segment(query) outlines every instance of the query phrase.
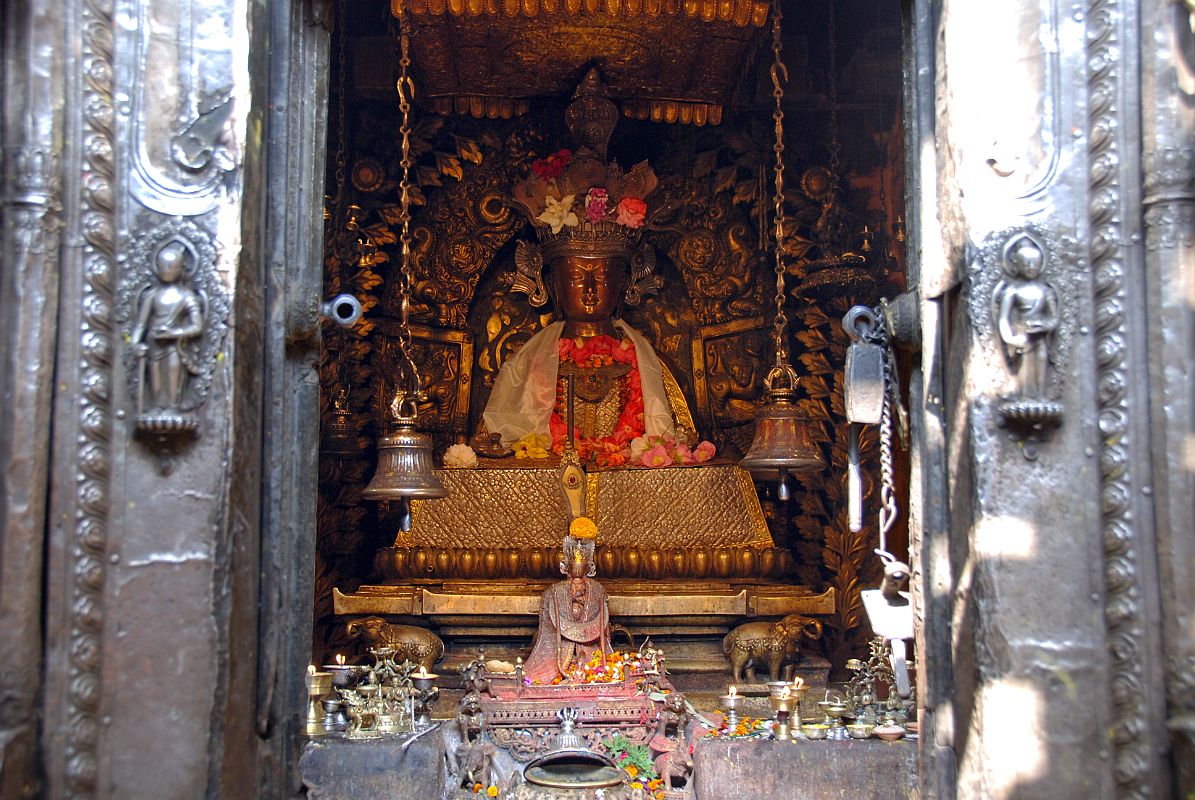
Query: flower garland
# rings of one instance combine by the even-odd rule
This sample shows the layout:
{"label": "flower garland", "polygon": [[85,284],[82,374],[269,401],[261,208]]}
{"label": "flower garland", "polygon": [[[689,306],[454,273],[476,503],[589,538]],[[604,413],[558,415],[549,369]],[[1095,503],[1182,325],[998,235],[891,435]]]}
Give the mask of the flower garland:
{"label": "flower garland", "polygon": [[[635,347],[629,339],[617,340],[605,334],[586,339],[561,337],[557,347],[561,363],[572,363],[584,368],[595,368],[619,363],[631,365],[631,370],[627,375],[627,398],[611,435],[600,437],[576,436],[575,447],[582,462],[592,462],[600,467],[639,466],[654,468],[668,466],[689,466],[709,461],[716,453],[715,445],[708,441],[702,441],[695,447],[672,436],[646,436],[645,431],[643,394]],[[563,381],[558,381],[555,404],[549,422],[552,452],[560,454],[564,451],[567,429],[564,413],[567,403]],[[521,441],[515,445],[518,457],[546,455],[543,451],[524,453],[529,447]],[[535,442],[531,442],[529,450],[535,451]]]}
{"label": "flower garland", "polygon": [[647,467],[680,466],[688,466],[706,462],[715,455],[715,446],[707,440],[702,442],[692,449],[687,442],[669,436],[644,436],[631,441],[629,451],[629,462]]}
{"label": "flower garland", "polygon": [[723,738],[730,737],[764,737],[771,734],[772,721],[767,719],[743,717],[738,719],[737,726],[733,731],[729,729],[728,720],[724,719],[718,730],[710,732],[710,736]]}
{"label": "flower garland", "polygon": [[[626,377],[627,397],[611,435],[599,437],[575,436],[575,446],[581,461],[592,461],[600,466],[620,466],[629,462],[631,441],[644,434],[644,403],[635,347],[629,339],[617,340],[605,334],[585,339],[561,337],[558,352],[561,363],[571,363],[586,369],[617,364],[628,364],[632,368]],[[549,422],[553,452],[563,453],[567,436],[567,424],[563,415],[567,400],[562,381],[558,381],[556,400]]]}

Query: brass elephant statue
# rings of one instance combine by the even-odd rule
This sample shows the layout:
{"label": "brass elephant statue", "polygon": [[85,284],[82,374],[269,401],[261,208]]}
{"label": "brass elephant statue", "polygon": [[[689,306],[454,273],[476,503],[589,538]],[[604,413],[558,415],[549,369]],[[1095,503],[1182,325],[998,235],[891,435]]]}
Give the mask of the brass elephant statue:
{"label": "brass elephant statue", "polygon": [[423,666],[429,673],[435,664],[444,654],[444,643],[437,635],[423,628],[412,626],[387,623],[382,617],[372,616],[348,622],[346,629],[350,639],[363,638],[370,647],[387,646],[395,649],[393,659],[397,661],[408,660]]}
{"label": "brass elephant statue", "polygon": [[798,614],[791,614],[774,623],[764,622],[752,622],[738,626],[723,638],[723,651],[730,659],[733,678],[736,682],[744,682],[744,668],[746,668],[746,682],[756,682],[755,669],[757,664],[767,663],[771,681],[779,681],[784,667],[784,680],[791,680],[800,654],[800,643],[803,638],[814,640],[821,638],[823,630],[821,622]]}

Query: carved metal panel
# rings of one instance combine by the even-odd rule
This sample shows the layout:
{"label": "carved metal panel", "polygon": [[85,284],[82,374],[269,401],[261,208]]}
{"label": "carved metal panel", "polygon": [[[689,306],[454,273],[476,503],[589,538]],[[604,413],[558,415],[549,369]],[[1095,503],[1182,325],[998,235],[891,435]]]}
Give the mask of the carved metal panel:
{"label": "carved metal panel", "polygon": [[[419,403],[420,428],[467,436],[472,382],[472,370],[474,346],[472,334],[467,331],[411,326],[413,358],[420,367],[420,381],[427,398]],[[381,336],[376,356],[378,369],[382,376],[377,399],[378,408],[388,409],[397,381],[397,323],[393,320],[379,320],[377,331]]]}
{"label": "carved metal panel", "polygon": [[75,254],[63,257],[64,301],[79,304],[61,318],[79,326],[74,332],[65,326],[60,337],[58,383],[61,388],[56,404],[55,469],[50,518],[61,520],[56,534],[52,534],[47,582],[47,665],[62,665],[46,674],[46,698],[55,698],[46,708],[46,752],[47,794],[54,797],[85,798],[95,796],[100,778],[99,746],[102,728],[105,648],[102,644],[109,622],[107,595],[110,499],[113,458],[110,444],[113,418],[111,375],[116,332],[111,320],[117,264],[115,197],[116,186],[113,59],[114,10],[105,0],[85,0],[77,5],[81,37],[79,97],[73,98],[82,110],[80,140],[70,153],[79,160],[64,165],[66,190],[78,192],[63,201],[79,215],[77,232],[82,240]]}
{"label": "carved metal panel", "polygon": [[1097,397],[1099,417],[1105,607],[1111,676],[1113,767],[1117,797],[1144,798],[1163,795],[1159,760],[1161,732],[1154,633],[1157,597],[1146,587],[1156,581],[1151,540],[1152,516],[1143,492],[1149,492],[1145,415],[1147,386],[1144,381],[1144,315],[1138,285],[1129,275],[1141,268],[1139,170],[1136,60],[1127,56],[1138,33],[1139,5],[1133,0],[1087,0],[1088,167],[1088,209],[1090,270],[1093,274]]}
{"label": "carved metal panel", "polygon": [[127,26],[122,42],[131,45],[132,58],[123,74],[129,81],[127,96],[133,118],[130,187],[134,196],[147,207],[164,214],[193,216],[214,210],[222,192],[231,189],[238,145],[233,139],[233,88],[236,77],[230,42],[243,35],[226,7],[198,0],[179,0],[163,3],[123,3]]}
{"label": "carved metal panel", "polygon": [[1045,225],[1035,224],[990,234],[969,266],[970,318],[980,337],[980,345],[989,363],[1008,372],[1007,389],[996,406],[1001,422],[1016,440],[1025,442],[1022,452],[1030,459],[1037,457],[1038,445],[1049,437],[1052,428],[1062,422],[1064,408],[1060,400],[1068,370],[1073,339],[1078,329],[1074,299],[1078,290],[1075,243],[1070,237],[1060,237]]}
{"label": "carved metal panel", "polygon": [[754,421],[763,383],[763,375],[767,371],[770,346],[769,334],[763,317],[754,317],[699,327],[692,342],[692,369],[697,409],[701,426],[722,428],[747,424]]}

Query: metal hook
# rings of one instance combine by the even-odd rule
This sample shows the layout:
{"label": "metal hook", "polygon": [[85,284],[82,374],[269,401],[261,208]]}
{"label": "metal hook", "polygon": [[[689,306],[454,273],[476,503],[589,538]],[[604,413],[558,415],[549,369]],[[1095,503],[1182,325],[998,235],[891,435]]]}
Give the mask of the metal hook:
{"label": "metal hook", "polygon": [[878,330],[880,322],[878,315],[871,309],[865,306],[858,305],[851,308],[843,318],[843,328],[850,338],[857,342],[868,338]]}

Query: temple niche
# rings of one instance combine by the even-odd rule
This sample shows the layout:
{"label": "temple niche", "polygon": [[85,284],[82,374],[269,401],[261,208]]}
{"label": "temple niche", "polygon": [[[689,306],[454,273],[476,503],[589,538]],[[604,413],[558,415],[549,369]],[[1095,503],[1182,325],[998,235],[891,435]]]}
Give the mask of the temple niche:
{"label": "temple niche", "polygon": [[[903,173],[899,4],[859,2],[857,13],[841,9],[833,32],[824,7],[785,10],[783,51],[790,78],[785,90],[784,300],[788,354],[800,377],[797,405],[809,418],[827,469],[791,477],[788,501],[735,465],[750,446],[773,354],[772,127],[768,4],[746,3],[743,21],[685,18],[669,31],[701,64],[688,70],[635,44],[652,32],[608,40],[619,52],[590,62],[580,42],[540,52],[565,31],[550,15],[531,18],[531,34],[485,18],[513,62],[499,65],[470,44],[485,40],[478,18],[410,3],[412,76],[418,89],[411,128],[411,281],[401,281],[400,118],[392,81],[398,58],[396,21],[376,5],[350,2],[336,35],[329,145],[325,296],[351,292],[365,308],[362,320],[348,330],[327,329],[321,371],[323,402],[313,664],[367,657],[346,626],[368,616],[432,631],[446,646],[438,672],[449,676],[484,652],[512,663],[529,655],[544,590],[561,580],[562,540],[572,517],[560,481],[560,442],[550,424],[542,441],[490,431],[486,409],[506,370],[562,317],[562,261],[611,256],[621,273],[611,316],[623,324],[599,331],[625,343],[631,330],[658,365],[670,437],[692,455],[707,441],[715,455],[688,466],[672,447],[677,466],[653,469],[625,456],[604,459],[582,448],[584,512],[600,529],[592,560],[607,596],[617,650],[650,639],[667,654],[670,679],[685,692],[723,692],[732,672],[723,640],[737,626],[796,616],[816,621],[824,635],[804,642],[794,670],[813,683],[845,679],[847,659],[865,657],[869,638],[860,592],[880,583],[874,514],[857,534],[847,527],[842,370],[848,340],[839,323],[847,309],[903,290]],[[410,531],[401,531],[391,510],[361,498],[376,463],[375,442],[390,430],[389,404],[399,382],[404,292],[408,292],[410,353],[419,368],[418,428],[432,436],[437,468],[450,446],[471,444],[478,466],[438,469],[449,497],[415,503]],[[585,153],[602,179],[568,183],[585,191],[607,182],[616,162],[620,182],[646,163],[652,178],[642,215],[627,241],[563,242],[541,218],[561,197],[518,195],[529,181],[569,169]],[[574,376],[580,438],[608,441],[628,393],[624,374],[601,375],[591,397],[580,390],[592,376]],[[613,109],[608,143],[579,142],[567,109],[588,95]],[[874,434],[864,433],[864,467],[878,465]],[[619,198],[611,191],[601,225],[615,226]],[[888,544],[899,556],[906,544],[902,521]],[[684,74],[688,93],[661,99]],[[566,149],[569,163],[552,163]]]}

